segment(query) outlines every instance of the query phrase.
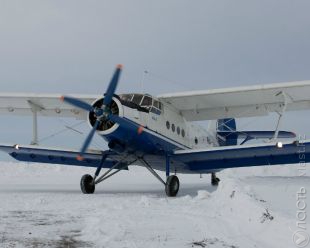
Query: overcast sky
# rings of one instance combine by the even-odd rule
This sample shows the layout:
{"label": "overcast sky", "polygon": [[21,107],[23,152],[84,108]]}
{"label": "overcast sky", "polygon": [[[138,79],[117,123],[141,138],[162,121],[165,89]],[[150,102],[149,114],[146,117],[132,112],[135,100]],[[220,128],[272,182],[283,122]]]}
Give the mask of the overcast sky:
{"label": "overcast sky", "polygon": [[[89,1],[68,0],[64,1],[0,0],[0,84],[2,92],[88,93],[104,92],[116,64],[121,63],[125,66],[118,92],[141,92],[141,79],[144,70],[150,71],[145,77],[144,90],[153,95],[177,91],[206,89],[302,80],[310,79],[310,1],[306,0],[257,0],[253,1],[243,0],[216,1],[206,0],[184,1],[180,0],[150,1],[137,0]],[[6,117],[0,117],[3,121],[0,126],[2,139],[7,142],[28,142],[30,134],[30,120],[13,121],[25,127],[15,133]],[[289,114],[283,128],[290,129],[304,133],[309,131],[309,112]],[[269,119],[261,121],[259,127],[274,128]],[[41,130],[42,136],[48,135],[52,126],[45,124]],[[56,131],[62,127],[55,125]]]}

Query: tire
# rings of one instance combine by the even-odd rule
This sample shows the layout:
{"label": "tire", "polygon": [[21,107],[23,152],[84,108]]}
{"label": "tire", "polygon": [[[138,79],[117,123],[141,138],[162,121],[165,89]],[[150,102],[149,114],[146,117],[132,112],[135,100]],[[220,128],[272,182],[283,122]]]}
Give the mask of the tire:
{"label": "tire", "polygon": [[85,175],[81,178],[80,184],[81,190],[84,194],[93,194],[95,191],[95,185],[93,179],[94,178],[90,175],[87,174]]}
{"label": "tire", "polygon": [[177,176],[172,175],[167,178],[165,190],[166,191],[166,195],[169,197],[175,197],[177,194],[179,190],[179,186],[180,186],[179,180]]}
{"label": "tire", "polygon": [[220,179],[219,178],[215,178],[211,180],[212,187],[213,186],[218,186],[220,181]]}
{"label": "tire", "polygon": [[216,174],[214,173],[212,173],[211,176],[211,182],[212,186],[218,186],[220,181],[220,180],[217,176],[216,178]]}

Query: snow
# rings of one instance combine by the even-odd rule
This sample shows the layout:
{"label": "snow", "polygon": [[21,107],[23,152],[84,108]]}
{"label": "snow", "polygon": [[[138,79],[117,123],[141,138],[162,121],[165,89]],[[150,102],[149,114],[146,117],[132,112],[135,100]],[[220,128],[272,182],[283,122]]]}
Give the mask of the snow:
{"label": "snow", "polygon": [[[217,188],[210,186],[210,175],[178,175],[182,186],[177,198],[166,198],[162,185],[146,169],[139,167],[133,167],[109,179],[98,186],[94,195],[83,195],[79,188],[80,177],[86,173],[94,174],[94,169],[51,165],[1,162],[0,170],[0,247],[130,247],[134,248],[141,247],[209,247],[214,248],[294,247],[291,236],[296,229],[296,193],[300,187],[310,188],[309,176],[300,177],[297,166],[280,166],[226,170],[218,174],[221,180]],[[309,167],[306,175],[310,175]]]}

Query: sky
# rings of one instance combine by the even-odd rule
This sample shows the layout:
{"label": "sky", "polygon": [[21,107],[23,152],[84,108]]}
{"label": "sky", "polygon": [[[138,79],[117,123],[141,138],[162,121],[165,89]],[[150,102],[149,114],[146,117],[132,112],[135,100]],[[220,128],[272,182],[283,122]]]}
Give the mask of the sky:
{"label": "sky", "polygon": [[[40,0],[0,0],[0,92],[75,93],[97,94],[105,91],[115,66],[120,63],[124,65],[124,70],[117,93],[143,91],[154,95],[179,91],[208,89],[303,80],[310,80],[310,17],[309,12],[310,4],[309,0],[255,0],[251,1],[245,0],[224,1],[198,0],[193,1],[177,0],[156,1],[128,0],[99,1],[61,0],[46,1]],[[3,143],[29,143],[31,138],[31,118],[15,118],[0,116],[0,136]],[[306,134],[309,130],[309,112],[304,111],[286,114],[283,128]],[[48,136],[62,129],[65,124],[77,123],[69,120],[41,120],[40,137]],[[244,120],[239,121],[241,127],[264,129],[275,129],[275,115],[267,118]],[[46,143],[56,145],[60,143],[79,147],[84,137],[73,132]],[[140,85],[145,70],[149,72],[145,76],[143,86]],[[86,124],[84,130],[88,131]]]}

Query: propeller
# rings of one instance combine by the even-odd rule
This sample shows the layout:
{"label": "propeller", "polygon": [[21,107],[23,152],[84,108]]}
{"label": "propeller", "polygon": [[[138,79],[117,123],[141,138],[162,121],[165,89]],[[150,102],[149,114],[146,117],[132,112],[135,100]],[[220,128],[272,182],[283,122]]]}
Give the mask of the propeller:
{"label": "propeller", "polygon": [[89,112],[94,111],[94,108],[89,104],[78,99],[66,96],[62,96],[61,99],[61,100],[66,102],[74,106]]}
{"label": "propeller", "polygon": [[99,126],[100,122],[98,119],[90,132],[87,137],[83,144],[82,149],[81,147],[80,153],[77,157],[77,160],[82,161],[83,161],[83,157],[82,154],[84,154],[88,147],[91,142],[92,139],[98,126]]}
{"label": "propeller", "polygon": [[117,65],[115,72],[112,78],[105,94],[104,103],[105,106],[109,105],[111,102],[114,94],[116,90],[121,72],[121,71],[123,67],[120,63],[119,65]]}
{"label": "propeller", "polygon": [[89,146],[98,127],[102,122],[104,120],[110,120],[116,122],[120,124],[123,122],[121,117],[111,114],[109,107],[111,103],[117,87],[120,76],[123,66],[118,64],[104,96],[103,104],[102,108],[94,107],[87,103],[78,99],[72,97],[64,96],[61,97],[61,100],[83,110],[91,112],[95,112],[97,118],[95,123],[92,129],[85,140],[78,156],[77,155],[77,160],[82,161],[83,159],[83,155],[86,151]]}

